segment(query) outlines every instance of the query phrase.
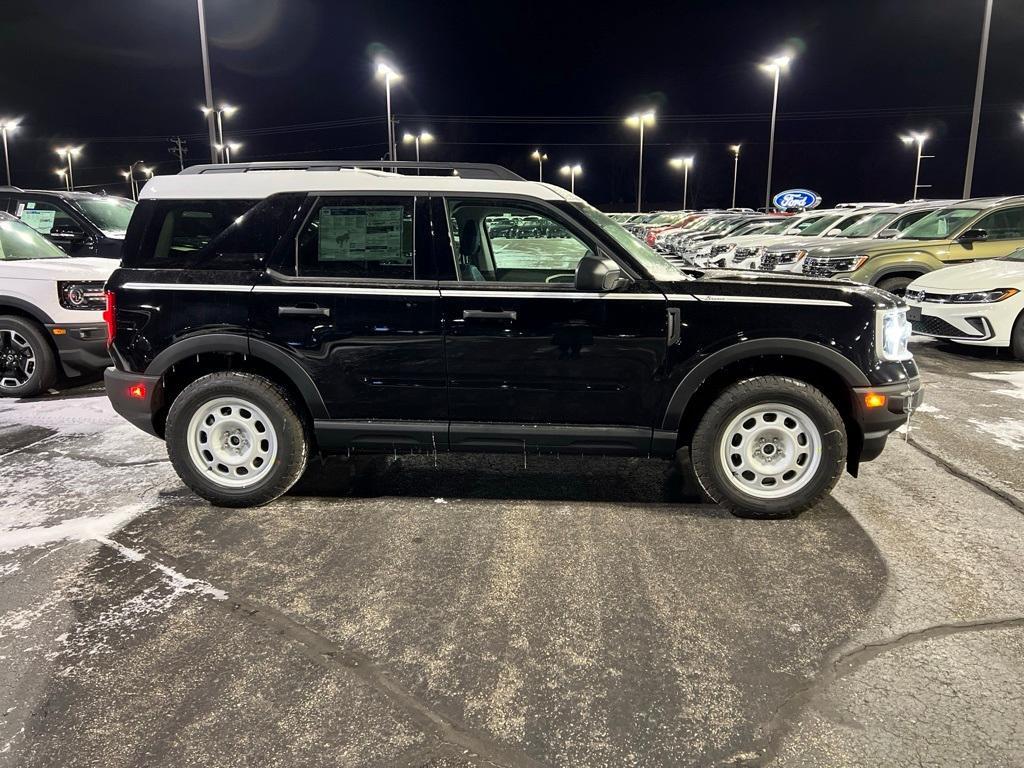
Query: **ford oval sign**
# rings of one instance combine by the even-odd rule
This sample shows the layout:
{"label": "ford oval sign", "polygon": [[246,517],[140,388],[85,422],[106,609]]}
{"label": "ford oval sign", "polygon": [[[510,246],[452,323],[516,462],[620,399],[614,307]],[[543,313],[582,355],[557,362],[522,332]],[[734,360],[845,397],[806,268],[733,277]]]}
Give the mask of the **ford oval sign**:
{"label": "ford oval sign", "polygon": [[772,200],[774,207],[780,210],[801,209],[812,209],[818,206],[821,202],[821,197],[816,193],[810,190],[804,189],[792,189],[778,193]]}

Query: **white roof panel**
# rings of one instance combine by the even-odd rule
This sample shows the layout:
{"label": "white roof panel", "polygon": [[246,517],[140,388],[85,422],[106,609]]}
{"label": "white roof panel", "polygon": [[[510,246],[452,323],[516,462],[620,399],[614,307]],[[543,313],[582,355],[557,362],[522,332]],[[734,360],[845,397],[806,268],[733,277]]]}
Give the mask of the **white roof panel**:
{"label": "white roof panel", "polygon": [[261,199],[277,193],[293,192],[369,193],[391,191],[407,192],[411,194],[432,192],[455,194],[466,192],[521,195],[547,200],[580,200],[575,196],[555,185],[529,181],[470,179],[454,176],[419,176],[360,169],[320,170],[269,169],[236,172],[167,175],[150,178],[140,192],[139,199]]}

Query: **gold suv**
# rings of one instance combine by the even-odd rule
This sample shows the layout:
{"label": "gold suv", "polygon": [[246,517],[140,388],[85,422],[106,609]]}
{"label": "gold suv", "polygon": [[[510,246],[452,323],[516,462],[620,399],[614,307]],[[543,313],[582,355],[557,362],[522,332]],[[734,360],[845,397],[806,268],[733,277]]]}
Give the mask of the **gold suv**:
{"label": "gold suv", "polygon": [[811,276],[842,278],[873,285],[901,296],[909,284],[923,274],[950,265],[1003,256],[1024,245],[1024,196],[970,199],[950,204],[934,211],[907,228],[898,238],[878,240],[877,244],[859,246],[851,251],[809,256],[803,261],[803,274]]}

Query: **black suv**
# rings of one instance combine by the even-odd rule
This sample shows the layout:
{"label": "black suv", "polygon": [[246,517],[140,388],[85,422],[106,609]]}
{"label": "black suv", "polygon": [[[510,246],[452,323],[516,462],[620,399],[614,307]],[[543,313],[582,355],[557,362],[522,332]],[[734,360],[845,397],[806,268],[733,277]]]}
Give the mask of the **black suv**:
{"label": "black suv", "polygon": [[119,197],[79,191],[27,190],[9,186],[0,188],[0,209],[13,214],[42,234],[71,256],[119,259],[124,236],[135,205],[134,201]]}
{"label": "black suv", "polygon": [[[679,271],[583,200],[552,185],[528,182],[498,166],[376,162],[198,166],[148,182],[128,230],[121,266],[107,284],[113,367],[106,372],[106,390],[116,410],[135,425],[166,440],[171,461],[185,483],[204,498],[225,506],[263,505],[289,490],[316,452],[497,451],[670,457],[688,448],[692,472],[707,496],[738,514],[769,518],[804,510],[828,493],[843,472],[879,455],[890,432],[905,421],[922,396],[917,368],[907,349],[909,326],[900,300],[876,289],[821,280],[721,271]],[[539,220],[554,237],[523,236],[507,227],[510,216]]]}

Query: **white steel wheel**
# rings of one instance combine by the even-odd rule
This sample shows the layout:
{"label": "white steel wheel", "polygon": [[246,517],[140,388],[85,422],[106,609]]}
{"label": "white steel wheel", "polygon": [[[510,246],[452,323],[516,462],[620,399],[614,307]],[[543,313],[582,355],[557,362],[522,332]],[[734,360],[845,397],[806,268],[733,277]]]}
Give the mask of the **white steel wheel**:
{"label": "white steel wheel", "polygon": [[791,405],[778,403],[764,403],[748,407],[728,422],[721,434],[719,457],[723,475],[737,489],[757,499],[778,499],[798,492],[814,479],[822,458],[822,439],[818,428],[811,417],[800,409]]}
{"label": "white steel wheel", "polygon": [[25,386],[35,373],[37,364],[35,352],[30,343],[22,334],[12,329],[0,329],[0,389],[11,389]]}
{"label": "white steel wheel", "polygon": [[197,408],[190,419],[186,433],[188,454],[197,471],[209,481],[224,488],[245,488],[261,481],[273,467],[278,453],[278,437],[272,422],[258,406],[241,397],[229,396],[210,400]]}

